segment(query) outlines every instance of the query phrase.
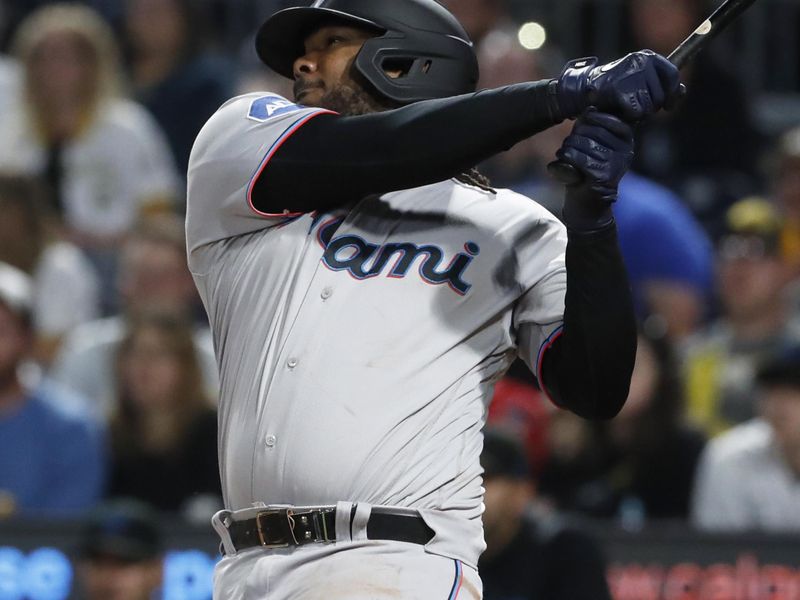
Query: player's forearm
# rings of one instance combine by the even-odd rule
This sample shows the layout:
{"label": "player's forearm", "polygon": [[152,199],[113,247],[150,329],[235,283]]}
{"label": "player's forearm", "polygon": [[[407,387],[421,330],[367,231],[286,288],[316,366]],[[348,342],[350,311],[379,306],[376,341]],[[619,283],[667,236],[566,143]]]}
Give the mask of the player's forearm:
{"label": "player's forearm", "polygon": [[629,283],[617,241],[616,228],[613,223],[600,231],[589,234],[570,230],[566,249],[567,285],[563,335],[545,352],[542,369],[544,384],[553,400],[561,406],[589,419],[607,419],[616,415],[626,401],[636,353],[637,331]]}
{"label": "player's forearm", "polygon": [[421,102],[395,110],[354,117],[323,115],[309,121],[285,142],[266,167],[254,191],[255,199],[268,212],[294,211],[303,212],[328,208],[368,195],[416,187],[450,178],[558,122],[546,82],[519,84],[456,97]]}

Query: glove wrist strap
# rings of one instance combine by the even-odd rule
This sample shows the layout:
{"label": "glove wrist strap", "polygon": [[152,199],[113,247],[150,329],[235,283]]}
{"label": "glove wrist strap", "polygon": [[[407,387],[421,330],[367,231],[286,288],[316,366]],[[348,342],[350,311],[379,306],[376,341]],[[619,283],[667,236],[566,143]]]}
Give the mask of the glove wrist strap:
{"label": "glove wrist strap", "polygon": [[581,114],[588,105],[589,88],[588,83],[589,73],[598,63],[598,57],[585,57],[567,62],[556,82],[555,95],[559,112],[562,118],[574,118]]}
{"label": "glove wrist strap", "polygon": [[562,218],[566,226],[572,230],[588,232],[604,228],[614,221],[613,213],[611,207],[615,199],[614,194],[616,190],[604,190],[608,193],[603,194],[597,193],[589,188],[582,186],[567,186],[566,195],[562,213]]}

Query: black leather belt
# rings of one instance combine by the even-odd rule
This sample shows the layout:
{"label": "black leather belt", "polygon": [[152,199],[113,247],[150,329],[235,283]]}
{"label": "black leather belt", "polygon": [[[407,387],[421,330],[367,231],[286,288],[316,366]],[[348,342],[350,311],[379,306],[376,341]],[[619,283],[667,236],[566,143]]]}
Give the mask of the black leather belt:
{"label": "black leather belt", "polygon": [[[232,543],[237,552],[252,547],[278,548],[336,541],[336,508],[331,507],[308,509],[265,509],[257,514],[255,518],[232,522],[227,526]],[[373,507],[367,523],[367,538],[392,540],[426,545],[434,536],[434,532],[419,515],[400,514],[384,507]],[[351,524],[355,513],[355,506],[348,517]]]}

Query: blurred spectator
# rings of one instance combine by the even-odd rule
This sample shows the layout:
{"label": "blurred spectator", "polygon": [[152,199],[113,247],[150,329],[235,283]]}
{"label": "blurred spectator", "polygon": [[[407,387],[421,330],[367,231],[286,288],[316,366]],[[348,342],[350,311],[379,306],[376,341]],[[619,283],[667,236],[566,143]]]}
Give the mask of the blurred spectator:
{"label": "blurred spectator", "polygon": [[53,358],[63,336],[76,326],[99,317],[99,283],[91,265],[77,247],[62,238],[57,223],[50,219],[44,209],[41,186],[34,180],[26,177],[0,174],[0,262],[5,262],[24,271],[33,278],[33,325],[36,338],[35,358],[46,366]]}
{"label": "blurred spectator", "polygon": [[106,503],[91,512],[81,533],[78,550],[78,584],[84,600],[154,600],[162,581],[163,543],[156,516],[148,506],[129,500]]}
{"label": "blurred spectator", "polygon": [[780,533],[791,531],[800,532],[800,416],[800,346],[793,346],[765,360],[758,370],[756,378],[759,390],[758,402],[760,417],[731,429],[712,441],[704,452],[698,474],[692,514],[694,523],[701,528],[719,530],[748,530],[757,529]]}
{"label": "blurred spectator", "polygon": [[127,11],[125,26],[128,45],[128,58],[134,94],[153,114],[168,138],[179,172],[185,177],[190,152],[196,136],[209,117],[226,101],[234,95],[234,83],[231,74],[233,66],[203,50],[205,29],[202,25],[202,11],[195,0],[126,0]]}
{"label": "blurred spectator", "polygon": [[774,169],[772,176],[774,198],[785,221],[783,227],[781,242],[784,253],[791,266],[795,276],[800,276],[800,126],[787,132],[782,136],[778,144]]}
{"label": "blurred spectator", "polygon": [[450,10],[464,27],[473,43],[479,44],[490,31],[505,21],[509,19],[507,0],[441,0],[442,4]]}
{"label": "blurred spectator", "polygon": [[[480,71],[479,88],[493,88],[526,81],[532,81],[556,77],[562,70],[565,60],[559,51],[551,46],[535,51],[528,50],[521,45],[513,28],[503,26],[495,28],[487,33],[477,48]],[[567,120],[520,142],[504,152],[497,155],[480,167],[494,182],[501,186],[514,189],[532,184],[538,188],[547,175],[545,166],[554,159],[555,152],[572,129],[572,122]],[[558,201],[563,193],[563,187],[559,186]]]}
{"label": "blurred spectator", "polygon": [[[726,209],[734,200],[758,189],[757,167],[762,145],[762,138],[755,125],[750,102],[741,81],[715,60],[713,52],[702,52],[682,72],[690,94],[674,111],[661,113],[643,123],[637,131],[637,147],[633,169],[675,190],[711,233],[717,233]],[[631,27],[634,37],[633,46],[648,48],[667,55],[687,37],[706,16],[706,3],[693,0],[630,0]]]}
{"label": "blurred spectator", "polygon": [[619,187],[619,199],[613,208],[619,234],[619,243],[631,283],[638,315],[642,321],[649,317],[661,321],[666,335],[676,343],[699,329],[706,319],[713,286],[713,247],[707,235],[679,198],[663,187],[630,171],[623,179]]}
{"label": "blurred spectator", "polygon": [[99,16],[87,7],[76,4],[52,4],[31,15],[22,23],[14,39],[13,48],[25,71],[24,96],[20,111],[10,111],[0,116],[0,168],[41,176],[48,182],[51,207],[61,215],[75,241],[90,254],[105,283],[113,279],[115,246],[140,215],[171,208],[178,193],[178,181],[169,150],[162,132],[146,110],[120,96],[118,54],[112,31]]}
{"label": "blurred spectator", "polygon": [[0,264],[0,495],[3,499],[3,512],[40,512],[63,513],[80,511],[92,507],[101,495],[104,481],[105,439],[98,425],[86,416],[62,409],[54,387],[27,389],[20,378],[20,370],[32,346],[31,313],[33,307],[31,281],[24,273],[8,265]]}
{"label": "blurred spectator", "polygon": [[131,234],[122,248],[118,286],[123,313],[115,316],[83,324],[71,332],[64,341],[51,370],[52,377],[67,387],[91,399],[97,412],[102,415],[107,415],[114,411],[117,392],[117,385],[113,360],[117,347],[126,334],[129,317],[152,311],[167,312],[181,318],[195,321],[194,341],[201,365],[200,375],[208,396],[215,400],[218,379],[211,335],[187,265],[184,231],[182,221],[174,216],[163,216],[144,223]]}
{"label": "blurred spectator", "polygon": [[[634,173],[628,173],[619,187],[619,198],[614,207],[621,249],[628,271],[638,315],[641,320],[653,316],[662,320],[671,339],[680,339],[693,332],[704,320],[712,285],[712,246],[702,228],[679,199],[666,189]],[[547,175],[546,167],[570,130],[570,121],[566,122],[521,143],[481,167],[497,186],[507,187],[533,198],[560,217],[563,201],[563,186]],[[483,86],[492,87],[520,81],[550,77],[558,73],[561,60],[555,50],[531,52],[523,49],[510,31],[494,30],[486,36],[479,50]]]}
{"label": "blurred spectator", "polygon": [[[32,13],[48,4],[52,4],[55,0],[3,0],[0,4],[2,8],[0,22],[5,21],[3,31],[7,38],[9,33],[17,29],[21,23]],[[80,2],[89,6],[101,14],[108,22],[116,22],[121,10],[121,0],[84,0]],[[8,44],[9,39],[4,39],[4,46]]]}
{"label": "blurred spectator", "polygon": [[567,413],[552,422],[550,436],[554,447],[550,460],[540,478],[541,494],[553,497],[559,507],[599,517],[615,517],[626,527],[638,527],[648,518],[687,518],[694,472],[705,441],[703,433],[684,424],[681,387],[670,344],[662,337],[640,334],[637,355],[628,398],[620,414],[609,422],[589,424]]}
{"label": "blurred spectator", "polygon": [[203,390],[199,364],[193,344],[191,329],[181,320],[174,317],[154,314],[135,318],[118,351],[117,360],[119,399],[111,422],[112,454],[109,490],[109,496],[138,498],[162,510],[181,511],[190,518],[201,512],[208,519],[221,505],[221,491],[217,459],[217,417]]}
{"label": "blurred spectator", "polygon": [[484,588],[483,599],[488,600],[601,600],[611,598],[605,576],[605,560],[596,542],[578,527],[569,525],[554,515],[537,514],[534,504],[536,499],[535,483],[531,479],[521,446],[516,439],[494,430],[486,429],[481,462],[484,469],[485,507],[483,515],[484,532],[487,549],[480,558],[479,567]]}
{"label": "blurred spectator", "polygon": [[21,76],[19,66],[16,61],[4,55],[0,55],[0,114],[3,114],[10,110],[14,110],[13,105],[19,101],[21,82]]}
{"label": "blurred spectator", "polygon": [[780,252],[781,219],[773,207],[767,200],[752,198],[738,201],[727,211],[726,232],[718,242],[718,282],[722,313],[710,326],[687,344],[684,361],[687,390],[687,407],[690,418],[712,435],[753,417],[753,375],[758,361],[788,341],[800,340],[800,320],[792,317],[788,288],[791,278],[791,270]]}
{"label": "blurred spectator", "polygon": [[495,384],[493,397],[488,409],[487,420],[488,426],[511,433],[523,443],[528,464],[533,474],[541,470],[550,456],[547,437],[551,419],[556,408],[538,388],[528,368],[521,360],[517,360],[502,379]]}

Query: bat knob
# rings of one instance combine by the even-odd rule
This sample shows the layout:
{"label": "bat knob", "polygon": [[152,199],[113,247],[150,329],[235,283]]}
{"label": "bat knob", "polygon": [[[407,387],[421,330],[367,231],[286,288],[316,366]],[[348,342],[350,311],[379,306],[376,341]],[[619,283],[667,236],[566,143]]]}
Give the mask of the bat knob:
{"label": "bat knob", "polygon": [[570,164],[557,160],[547,164],[547,171],[556,180],[567,186],[580,184],[583,180],[581,173]]}

